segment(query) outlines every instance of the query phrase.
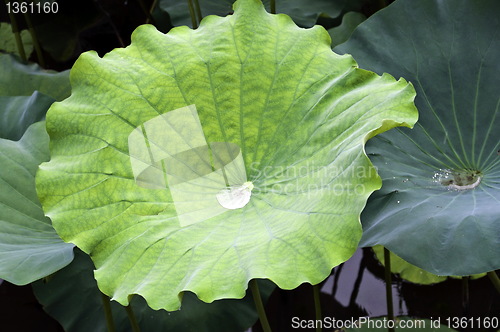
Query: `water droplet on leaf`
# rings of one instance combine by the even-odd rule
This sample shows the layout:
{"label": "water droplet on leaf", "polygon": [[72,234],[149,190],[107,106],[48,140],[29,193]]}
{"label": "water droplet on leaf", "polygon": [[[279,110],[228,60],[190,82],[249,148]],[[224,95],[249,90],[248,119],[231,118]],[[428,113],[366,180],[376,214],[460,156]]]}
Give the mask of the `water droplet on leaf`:
{"label": "water droplet on leaf", "polygon": [[442,185],[449,189],[462,190],[472,189],[476,187],[480,184],[481,180],[481,174],[479,171],[465,170],[455,170],[441,169],[433,174],[433,181]]}
{"label": "water droplet on leaf", "polygon": [[241,208],[248,204],[250,200],[252,190],[254,187],[251,181],[243,183],[241,186],[232,186],[225,188],[220,191],[216,195],[217,200],[221,206],[227,209],[236,209]]}

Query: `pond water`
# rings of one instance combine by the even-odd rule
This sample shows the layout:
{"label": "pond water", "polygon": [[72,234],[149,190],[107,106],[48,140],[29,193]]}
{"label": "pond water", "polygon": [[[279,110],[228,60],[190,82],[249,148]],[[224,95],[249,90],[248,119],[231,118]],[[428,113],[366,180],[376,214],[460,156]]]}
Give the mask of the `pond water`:
{"label": "pond water", "polygon": [[[392,283],[394,310],[394,315],[406,315],[419,318],[429,318],[436,319],[440,317],[442,322],[448,317],[498,317],[500,313],[500,296],[493,287],[488,277],[468,281],[468,300],[463,291],[463,283],[461,279],[449,279],[441,283],[426,286],[409,283],[393,275]],[[323,317],[334,317],[338,320],[348,320],[366,316],[373,317],[387,315],[384,276],[384,269],[369,248],[358,249],[350,260],[334,269],[331,274],[321,285],[321,301]],[[63,332],[61,326],[43,311],[33,294],[30,286],[16,286],[4,281],[0,285],[0,331],[31,332]],[[315,315],[312,285],[305,284],[292,291],[287,291],[276,289],[267,303],[266,310],[273,332],[298,331],[292,328],[292,317],[303,319],[314,319]],[[248,332],[259,332],[263,330],[257,322]],[[476,329],[472,331],[498,331],[498,329]],[[459,331],[469,331],[464,329]]]}
{"label": "pond water", "polygon": [[[392,279],[392,287],[394,314],[433,319],[441,318],[441,323],[448,317],[500,317],[500,296],[487,276],[476,280],[468,280],[468,300],[464,301],[463,286],[462,280],[449,278],[444,282],[432,285],[418,285],[403,280],[393,274]],[[384,275],[384,269],[375,256],[370,248],[359,249],[352,258],[345,263],[335,268],[332,273],[321,285],[321,301],[323,317],[334,317],[338,320],[349,320],[353,318],[383,316],[387,315]],[[271,295],[266,308],[269,320],[273,331],[298,331],[291,327],[293,316],[302,319],[315,319],[315,313],[312,286],[307,284],[290,291],[277,290]],[[258,322],[250,331],[255,332],[262,331]],[[498,329],[483,329],[482,331],[498,331]],[[464,328],[459,331],[470,331]],[[481,331],[476,329],[472,331]]]}

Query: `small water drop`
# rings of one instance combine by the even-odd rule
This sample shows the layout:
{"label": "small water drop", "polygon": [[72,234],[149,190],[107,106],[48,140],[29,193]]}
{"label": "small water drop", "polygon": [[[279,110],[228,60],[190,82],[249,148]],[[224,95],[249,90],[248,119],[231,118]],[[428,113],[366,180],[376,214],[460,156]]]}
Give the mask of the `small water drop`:
{"label": "small water drop", "polygon": [[233,186],[223,189],[217,193],[216,198],[221,206],[227,209],[238,209],[244,207],[250,200],[251,192],[254,187],[253,183],[249,181],[239,186]]}
{"label": "small water drop", "polygon": [[397,203],[398,204],[401,202],[398,200]]}

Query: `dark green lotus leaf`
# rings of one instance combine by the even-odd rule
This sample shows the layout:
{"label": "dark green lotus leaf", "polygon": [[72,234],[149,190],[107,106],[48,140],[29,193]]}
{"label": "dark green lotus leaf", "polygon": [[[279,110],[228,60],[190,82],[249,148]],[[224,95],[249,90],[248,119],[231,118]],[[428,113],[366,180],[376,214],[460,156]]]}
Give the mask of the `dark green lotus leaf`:
{"label": "dark green lotus leaf", "polygon": [[[75,258],[71,264],[53,275],[46,281],[39,281],[33,284],[34,293],[46,312],[56,319],[64,328],[66,332],[107,332],[101,294],[93,277],[93,272],[94,267],[88,255],[77,249],[75,253]],[[140,297],[135,296],[130,302],[142,332],[172,331],[193,332],[225,332],[244,331],[254,324],[257,319],[257,315],[252,297],[248,294],[243,300],[220,300],[209,304],[199,301],[193,293],[186,293],[183,298],[181,310],[169,313],[163,310],[155,311],[148,307],[144,300]],[[126,332],[131,330],[125,309],[113,300],[111,306],[114,321],[117,331]],[[269,282],[259,283],[262,296],[265,302],[275,287]]]}
{"label": "dark green lotus leaf", "polygon": [[361,246],[383,245],[405,260],[432,273],[440,275],[466,275],[480,273],[500,268],[500,103],[500,14],[500,2],[493,0],[475,1],[399,0],[360,25],[347,42],[334,49],[340,52],[352,54],[364,68],[407,78],[415,85],[417,92],[416,104],[420,112],[419,122],[414,130],[397,129],[371,140],[367,146],[367,151],[383,179],[383,187],[371,197],[362,217],[364,232]]}
{"label": "dark green lotus leaf", "polygon": [[0,278],[18,285],[26,284],[52,273],[69,264],[73,257],[73,245],[63,242],[58,236],[52,227],[50,220],[45,217],[36,194],[35,185],[35,173],[40,163],[49,159],[48,144],[49,139],[43,122],[31,125],[19,142],[15,142],[5,139],[0,139],[0,267]]}
{"label": "dark green lotus leaf", "polygon": [[141,294],[153,309],[177,310],[182,292],[191,291],[206,303],[223,298],[243,298],[250,279],[267,278],[286,290],[307,282],[316,284],[328,276],[332,268],[350,258],[356,249],[361,235],[359,216],[368,196],[382,184],[364,151],[366,139],[399,125],[411,126],[417,119],[413,87],[405,81],[359,69],[350,56],[339,56],[331,51],[329,35],[322,27],[299,29],[287,15],[269,15],[258,0],[242,0],[235,3],[235,14],[224,18],[209,15],[195,31],[185,27],[173,28],[166,36],[149,25],[139,27],[132,36],[132,44],[124,49],[116,49],[100,59],[94,52],[84,53],[71,69],[72,95],[63,102],[53,104],[47,115],[47,126],[51,141],[51,161],[40,166],[37,176],[38,193],[46,212],[60,236],[90,254],[96,266],[95,276],[101,291],[126,306],[130,294]]}
{"label": "dark green lotus leaf", "polygon": [[[13,53],[19,55],[18,47],[17,46],[14,33],[12,31],[12,26],[8,23],[0,23],[0,51],[8,53]],[[28,30],[23,30],[19,32],[19,33],[24,49],[26,56],[29,57],[33,50],[33,42],[30,34]]]}
{"label": "dark green lotus leaf", "polygon": [[[309,27],[313,26],[320,14],[324,14],[330,17],[337,17],[349,1],[343,0],[312,0],[308,1],[298,0],[283,0],[285,1],[276,0],[276,12],[287,14],[300,26]],[[185,25],[192,27],[192,23],[189,9],[187,1],[178,1],[160,0],[159,7],[169,14],[171,21],[174,26]],[[234,1],[230,0],[198,0],[202,16],[215,15],[225,16],[232,13],[232,5]],[[266,10],[270,10],[270,0],[263,0]]]}
{"label": "dark green lotus leaf", "polygon": [[70,95],[71,89],[69,82],[69,71],[57,72],[50,70],[44,70],[36,64],[24,64],[19,61],[17,57],[6,54],[0,54],[0,96],[31,96],[35,90],[59,101],[64,99]]}
{"label": "dark green lotus leaf", "polygon": [[[415,318],[403,316],[399,317],[395,317],[394,326],[394,332],[405,331],[436,332],[448,332],[457,331],[447,326],[446,320],[439,319]],[[352,332],[371,332],[378,331],[383,332],[388,331],[388,326],[390,326],[387,317],[363,317],[358,320],[358,325],[350,328],[346,328],[345,331]]]}
{"label": "dark green lotus leaf", "polygon": [[56,100],[62,100],[70,95],[69,71],[61,72],[60,73],[41,69],[37,64],[22,64],[17,57],[5,54],[0,54],[0,93],[0,137],[12,140],[16,140],[20,139],[28,127],[32,124],[44,119],[46,113],[51,104]]}
{"label": "dark green lotus leaf", "polygon": [[45,95],[36,91],[30,96],[17,96],[13,97],[9,96],[0,96],[0,138],[4,138],[12,140],[19,140],[30,125],[43,119],[44,119],[46,112],[55,100],[51,97]]}
{"label": "dark green lotus leaf", "polygon": [[332,39],[332,48],[348,40],[350,36],[356,27],[364,21],[366,20],[366,16],[361,13],[357,12],[349,12],[344,14],[342,18],[342,22],[339,26],[328,29],[328,31]]}

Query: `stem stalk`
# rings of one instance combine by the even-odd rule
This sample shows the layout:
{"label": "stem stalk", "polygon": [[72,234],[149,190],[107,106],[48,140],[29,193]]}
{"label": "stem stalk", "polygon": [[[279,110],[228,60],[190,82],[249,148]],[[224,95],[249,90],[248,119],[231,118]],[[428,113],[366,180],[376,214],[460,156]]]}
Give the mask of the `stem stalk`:
{"label": "stem stalk", "polygon": [[202,19],[202,15],[200,6],[198,0],[193,0],[194,4],[194,6],[196,13],[198,21],[198,23],[200,23]]}
{"label": "stem stalk", "polygon": [[[318,321],[322,320],[322,314],[320,298],[320,293],[319,284],[315,285],[313,285],[313,289],[314,301],[315,307],[316,321]],[[316,329],[316,332],[322,332],[321,324],[320,326],[319,323]]]}
{"label": "stem stalk", "polygon": [[487,274],[497,291],[500,293],[500,279],[496,273],[496,271],[491,271],[487,273]]}
{"label": "stem stalk", "polygon": [[141,332],[140,328],[135,317],[133,310],[130,303],[125,308],[130,324],[133,332]]}
{"label": "stem stalk", "polygon": [[111,309],[109,297],[104,294],[101,291],[101,298],[103,305],[104,312],[106,321],[107,331],[110,332],[116,332],[115,328]]}
{"label": "stem stalk", "polygon": [[45,62],[40,44],[36,35],[36,33],[33,25],[30,18],[29,13],[24,13],[24,17],[27,25],[28,26],[28,30],[32,38],[35,51],[37,55],[38,62],[41,67],[45,67]]}
{"label": "stem stalk", "polygon": [[158,1],[159,0],[154,0],[149,11],[149,14],[147,18],[146,23],[152,23],[153,25],[157,25],[156,24],[153,17],[153,13],[155,8],[156,8]]}
{"label": "stem stalk", "polygon": [[465,317],[469,317],[469,276],[463,276],[462,279],[462,298],[463,316]]}
{"label": "stem stalk", "polygon": [[260,294],[256,279],[251,279],[253,280],[250,280],[249,284],[255,304],[263,330],[265,332],[271,332],[271,330],[265,311]]}
{"label": "stem stalk", "polygon": [[[26,63],[27,59],[26,55],[22,41],[18,28],[17,21],[15,17],[14,13],[13,13],[9,11],[8,14],[11,24],[12,31],[14,35],[19,54],[22,60]],[[4,0],[6,5],[10,2],[8,0]]]}
{"label": "stem stalk", "polygon": [[188,5],[191,19],[191,21],[193,29],[195,29],[198,27],[197,23],[196,16],[192,0],[187,0]]}
{"label": "stem stalk", "polygon": [[276,14],[276,4],[275,0],[270,0],[270,10],[272,14]]}
{"label": "stem stalk", "polygon": [[[386,294],[387,310],[388,320],[390,320],[394,321],[393,301],[392,298],[392,281],[391,270],[390,255],[390,251],[386,248],[384,246],[384,256],[385,274]],[[389,327],[388,330],[390,332],[395,332],[394,328]]]}

